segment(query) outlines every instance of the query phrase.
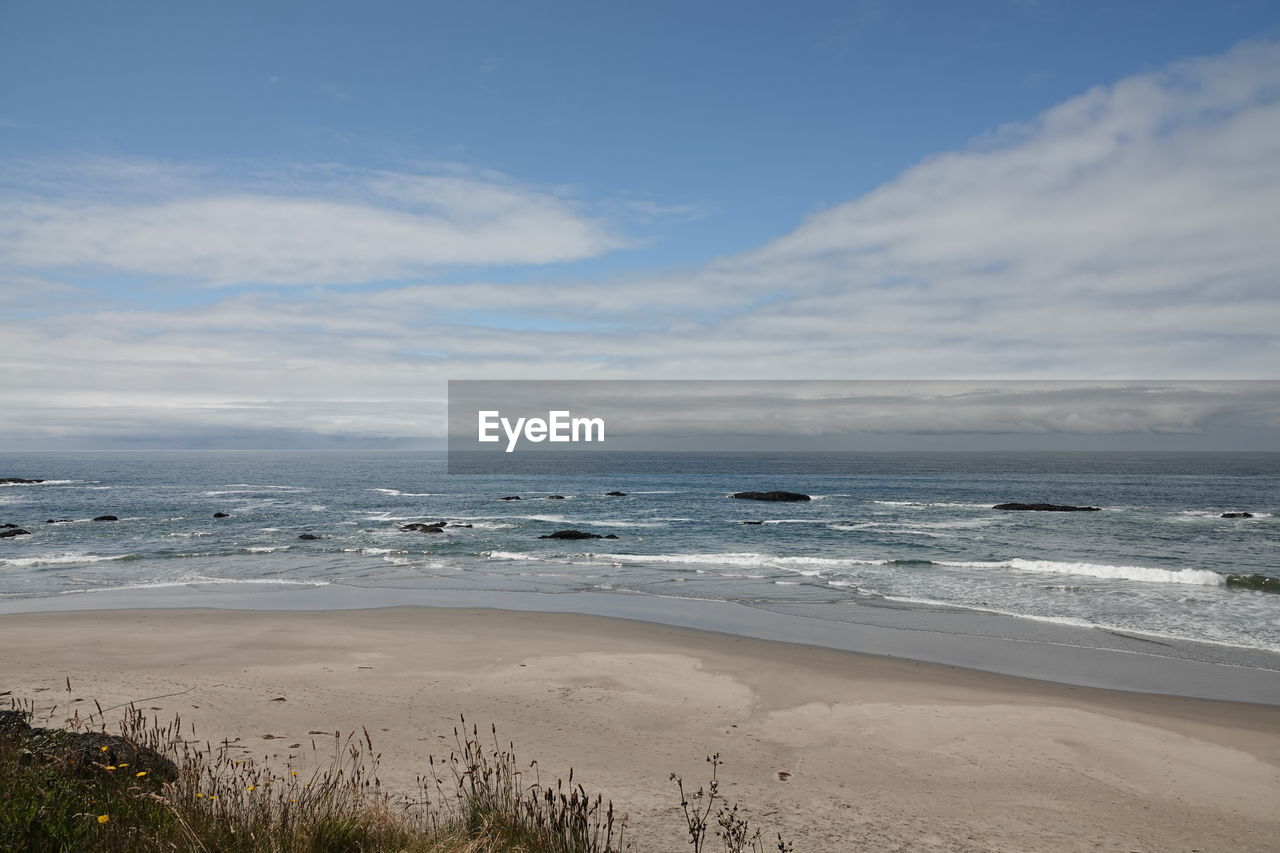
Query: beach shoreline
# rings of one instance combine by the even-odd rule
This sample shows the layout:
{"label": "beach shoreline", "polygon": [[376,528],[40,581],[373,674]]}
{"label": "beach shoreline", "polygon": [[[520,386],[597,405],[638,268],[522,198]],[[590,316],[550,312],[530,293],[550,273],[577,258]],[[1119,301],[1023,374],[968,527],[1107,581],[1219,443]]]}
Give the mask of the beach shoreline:
{"label": "beach shoreline", "polygon": [[754,639],[803,645],[962,668],[1073,686],[1280,706],[1280,654],[1046,622],[962,608],[927,606],[852,606],[845,602],[788,612],[737,602],[611,592],[542,593],[534,591],[458,589],[425,578],[417,585],[373,586],[255,582],[169,584],[68,595],[0,599],[0,618],[11,614],[153,609],[195,609],[277,611],[370,610],[409,606],[597,616]]}
{"label": "beach shoreline", "polygon": [[802,850],[884,849],[998,850],[1127,849],[1263,850],[1280,828],[1274,806],[1280,787],[1280,707],[1117,691],[1039,681],[963,668],[588,614],[412,606],[338,610],[130,609],[0,615],[0,666],[10,698],[35,702],[38,716],[57,704],[56,717],[131,702],[160,719],[179,713],[201,739],[238,738],[245,755],[273,762],[304,762],[317,732],[368,730],[382,755],[382,779],[392,789],[409,789],[430,755],[447,754],[460,715],[514,743],[523,760],[537,759],[544,778],[576,770],[574,778],[614,799],[652,849],[682,849],[670,772],[696,784],[706,779],[705,755],[720,752],[722,788],[767,827],[776,826]]}

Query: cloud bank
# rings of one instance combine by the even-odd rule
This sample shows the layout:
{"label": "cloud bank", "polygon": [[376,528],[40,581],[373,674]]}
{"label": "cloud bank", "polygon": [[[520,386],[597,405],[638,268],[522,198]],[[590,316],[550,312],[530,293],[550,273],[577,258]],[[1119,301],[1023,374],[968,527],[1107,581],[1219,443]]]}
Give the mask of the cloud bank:
{"label": "cloud bank", "polygon": [[[1280,240],[1280,44],[1261,41],[1215,57],[1192,59],[1082,93],[1022,125],[996,129],[964,150],[939,153],[865,195],[811,216],[790,233],[748,252],[710,259],[697,267],[575,278],[498,278],[494,268],[596,257],[630,244],[628,236],[565,194],[482,173],[390,173],[308,165],[252,167],[234,178],[191,164],[117,163],[95,167],[88,189],[70,165],[22,164],[0,203],[0,378],[6,403],[0,433],[18,444],[152,431],[178,435],[280,429],[291,435],[377,441],[444,434],[439,406],[448,378],[1272,378],[1280,357]],[[84,284],[96,272],[238,288],[196,305],[153,310],[110,298]]]}

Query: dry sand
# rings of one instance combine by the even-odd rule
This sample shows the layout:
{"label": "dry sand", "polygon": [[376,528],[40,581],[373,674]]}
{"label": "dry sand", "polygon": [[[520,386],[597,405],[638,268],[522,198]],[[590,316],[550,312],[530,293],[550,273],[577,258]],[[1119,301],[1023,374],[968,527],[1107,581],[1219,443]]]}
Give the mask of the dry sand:
{"label": "dry sand", "polygon": [[408,786],[429,754],[446,755],[459,714],[485,727],[493,722],[524,759],[538,758],[544,777],[568,772],[627,811],[644,851],[684,851],[670,772],[696,783],[705,780],[707,753],[723,755],[722,791],[746,806],[753,819],[792,838],[798,851],[939,850],[1275,851],[1280,837],[1280,708],[1102,691],[810,647],[581,615],[408,607],[338,612],[163,610],[10,615],[0,617],[0,691],[38,704],[85,709],[132,701],[164,718],[178,712],[205,738],[238,737],[250,755],[305,761],[315,731],[369,729],[383,754],[383,782]]}

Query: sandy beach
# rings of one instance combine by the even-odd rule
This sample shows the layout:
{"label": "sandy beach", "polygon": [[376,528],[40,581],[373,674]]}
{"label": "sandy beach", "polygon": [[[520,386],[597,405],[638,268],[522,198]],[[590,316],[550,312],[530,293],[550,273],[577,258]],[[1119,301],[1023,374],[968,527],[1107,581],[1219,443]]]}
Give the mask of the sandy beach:
{"label": "sandy beach", "polygon": [[1280,707],[1124,693],[1061,685],[955,668],[601,617],[488,610],[404,607],[334,612],[159,610],[5,615],[0,621],[0,689],[56,715],[131,702],[164,719],[180,713],[202,739],[239,738],[245,754],[276,763],[306,764],[316,732],[368,728],[382,754],[382,781],[392,788],[409,787],[430,754],[446,755],[459,714],[513,742],[524,760],[537,759],[544,777],[567,773],[616,801],[648,850],[684,850],[671,772],[695,784],[706,780],[706,754],[720,752],[722,789],[767,829],[777,827],[802,850],[1074,850],[1203,851],[1272,850],[1280,825]]}

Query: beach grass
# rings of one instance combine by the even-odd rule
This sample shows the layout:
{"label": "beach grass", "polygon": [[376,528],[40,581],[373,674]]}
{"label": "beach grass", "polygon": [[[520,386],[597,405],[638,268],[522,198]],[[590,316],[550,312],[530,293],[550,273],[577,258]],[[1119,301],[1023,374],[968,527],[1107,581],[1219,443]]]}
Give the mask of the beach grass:
{"label": "beach grass", "polygon": [[[129,705],[123,712],[118,734],[106,732],[101,711],[83,720],[76,712],[62,727],[29,727],[30,709],[14,706],[0,727],[0,849],[39,851],[225,851],[233,853],[341,853],[352,851],[403,851],[407,853],[517,853],[610,853],[661,848],[627,836],[627,819],[600,795],[592,795],[572,778],[543,783],[536,762],[521,763],[512,744],[501,745],[493,726],[487,733],[461,719],[448,756],[429,758],[413,792],[387,792],[378,777],[379,755],[367,730],[338,734],[311,743],[312,772],[267,767],[245,757],[229,743],[197,742],[178,717],[165,723]],[[729,853],[764,852],[762,836],[718,790],[719,755],[710,757],[711,783],[690,793],[674,775],[679,802],[671,814],[687,824],[688,842],[695,853],[721,848]],[[779,837],[769,849],[789,851],[793,848]]]}

